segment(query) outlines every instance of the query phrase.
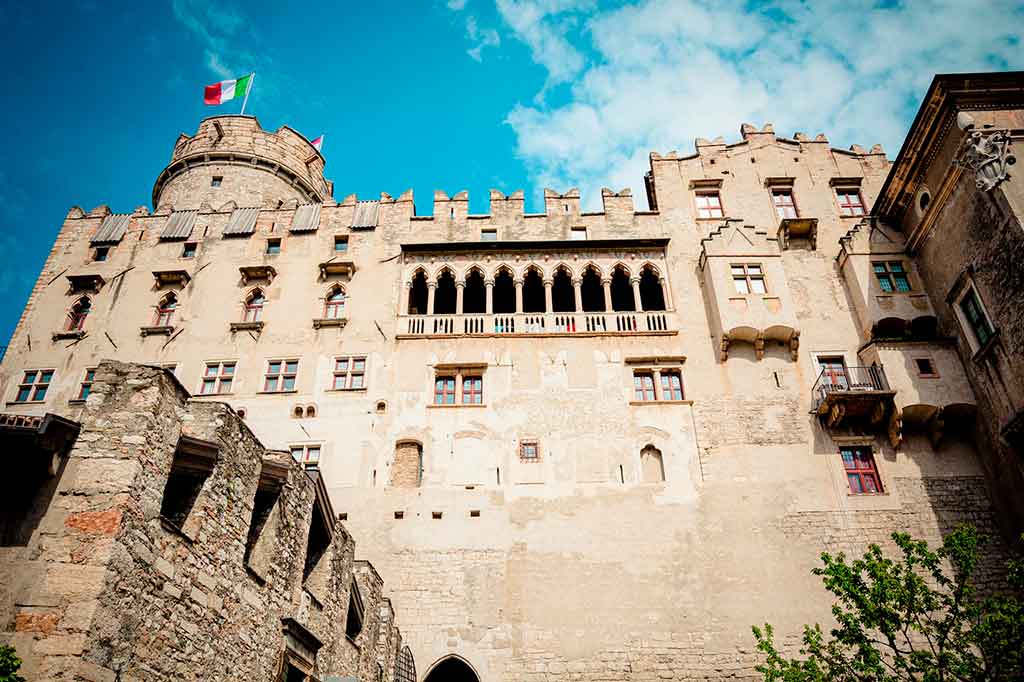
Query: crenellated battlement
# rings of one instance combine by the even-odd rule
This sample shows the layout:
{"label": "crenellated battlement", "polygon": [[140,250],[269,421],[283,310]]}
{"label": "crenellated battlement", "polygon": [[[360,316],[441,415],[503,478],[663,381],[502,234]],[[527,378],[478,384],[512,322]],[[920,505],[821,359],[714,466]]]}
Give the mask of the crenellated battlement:
{"label": "crenellated battlement", "polygon": [[[657,152],[650,152],[650,161],[675,160],[686,160],[720,154],[734,148],[754,145],[759,146],[779,143],[789,146],[796,146],[822,144],[828,145],[829,141],[825,133],[819,133],[812,138],[805,133],[798,131],[790,138],[776,136],[773,124],[768,122],[761,128],[749,123],[743,123],[740,128],[741,139],[734,142],[728,142],[721,135],[710,140],[701,136],[694,140],[695,155],[681,155],[674,150],[664,154]],[[881,144],[873,144],[869,150],[858,144],[853,144],[847,149],[828,147],[831,152],[861,156],[886,155]]]}

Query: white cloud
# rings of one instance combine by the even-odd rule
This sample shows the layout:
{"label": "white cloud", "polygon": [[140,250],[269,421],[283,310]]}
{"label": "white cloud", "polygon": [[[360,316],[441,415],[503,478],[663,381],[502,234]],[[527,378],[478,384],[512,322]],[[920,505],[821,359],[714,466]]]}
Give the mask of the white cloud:
{"label": "white cloud", "polygon": [[482,61],[482,52],[485,47],[496,47],[500,45],[500,36],[496,30],[487,28],[480,28],[477,24],[476,18],[471,15],[467,17],[466,24],[467,37],[476,45],[467,51],[471,58],[479,62]]}
{"label": "white cloud", "polygon": [[[935,73],[1020,68],[1024,63],[1020,47],[1024,24],[1024,7],[1009,0],[930,0],[871,9],[847,0],[777,0],[755,8],[736,0],[638,0],[610,10],[566,0],[494,0],[512,35],[529,47],[533,60],[549,72],[535,102],[516,106],[506,117],[517,136],[517,151],[536,183],[561,188],[580,185],[587,202],[596,203],[601,185],[636,187],[647,168],[648,151],[691,150],[694,137],[738,137],[739,124],[774,122],[779,134],[825,132],[835,146],[883,144],[894,157],[923,93]],[[547,106],[542,99],[552,86],[568,83],[569,101]]]}
{"label": "white cloud", "polygon": [[448,9],[455,11],[460,11],[465,8],[468,0],[448,0],[447,5]]}

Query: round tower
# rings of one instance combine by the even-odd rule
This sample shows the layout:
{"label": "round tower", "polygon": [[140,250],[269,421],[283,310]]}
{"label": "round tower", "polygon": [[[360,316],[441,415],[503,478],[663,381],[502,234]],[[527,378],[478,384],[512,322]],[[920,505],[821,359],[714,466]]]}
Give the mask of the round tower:
{"label": "round tower", "polygon": [[159,174],[153,189],[153,208],[195,209],[205,202],[216,209],[231,201],[240,207],[272,207],[293,199],[300,203],[321,202],[332,196],[333,184],[323,177],[324,159],[306,138],[287,126],[283,126],[275,132],[264,131],[254,116],[224,115],[203,119],[195,136],[180,135],[174,147],[170,164]]}

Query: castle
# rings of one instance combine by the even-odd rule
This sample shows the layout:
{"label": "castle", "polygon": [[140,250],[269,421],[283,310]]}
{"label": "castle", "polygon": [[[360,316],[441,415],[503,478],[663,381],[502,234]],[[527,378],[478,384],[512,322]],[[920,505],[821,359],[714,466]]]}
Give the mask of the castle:
{"label": "castle", "polygon": [[0,529],[0,640],[16,644],[32,679],[87,680],[645,680],[757,679],[750,625],[771,621],[792,647],[804,623],[827,619],[829,600],[811,572],[822,550],[857,553],[899,529],[932,541],[965,520],[996,537],[979,579],[999,583],[998,567],[1024,520],[1024,189],[1009,172],[1024,125],[1024,73],[936,76],[895,163],[879,147],[835,149],[823,135],[778,136],[771,126],[742,125],[738,141],[697,139],[693,155],[651,153],[643,211],[629,189],[601,191],[602,211],[585,211],[578,191],[544,191],[544,213],[524,213],[524,193],[491,191],[489,214],[470,214],[467,194],[435,193],[431,215],[417,214],[412,194],[335,200],[321,154],[290,127],[268,132],[252,116],[215,116],[179,139],[153,190],[152,207],[114,214],[107,206],[69,211],[0,366],[0,445],[13,463]]}

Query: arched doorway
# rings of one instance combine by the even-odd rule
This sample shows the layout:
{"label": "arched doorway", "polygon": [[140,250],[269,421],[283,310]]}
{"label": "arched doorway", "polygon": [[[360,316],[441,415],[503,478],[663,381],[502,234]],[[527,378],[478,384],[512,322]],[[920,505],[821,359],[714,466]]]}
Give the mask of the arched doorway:
{"label": "arched doorway", "polygon": [[434,665],[423,682],[479,682],[479,678],[471,666],[463,659],[454,655],[444,658]]}

